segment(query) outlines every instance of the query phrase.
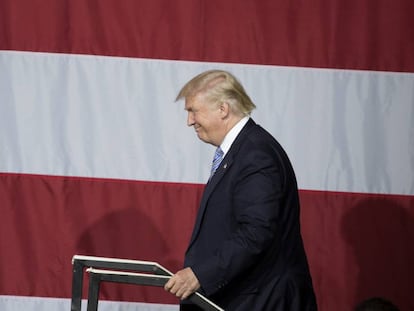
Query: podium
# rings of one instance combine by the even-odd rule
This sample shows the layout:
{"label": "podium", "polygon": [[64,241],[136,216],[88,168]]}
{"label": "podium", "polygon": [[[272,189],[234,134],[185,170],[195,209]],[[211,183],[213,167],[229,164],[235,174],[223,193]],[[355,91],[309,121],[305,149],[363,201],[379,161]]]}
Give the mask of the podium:
{"label": "podium", "polygon": [[[72,288],[71,311],[81,311],[83,281],[83,277],[85,272],[89,274],[88,298],[87,303],[87,311],[97,311],[98,307],[100,286],[101,282],[110,282],[139,285],[163,287],[173,274],[157,262],[102,257],[74,255],[72,259],[73,270],[72,271]],[[207,311],[224,311],[224,310],[198,292],[196,292],[186,299]]]}

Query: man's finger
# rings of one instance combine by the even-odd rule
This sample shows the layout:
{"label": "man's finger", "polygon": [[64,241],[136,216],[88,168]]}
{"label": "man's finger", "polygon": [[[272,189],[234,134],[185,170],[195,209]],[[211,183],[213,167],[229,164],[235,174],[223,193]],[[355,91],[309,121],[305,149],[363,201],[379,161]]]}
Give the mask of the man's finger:
{"label": "man's finger", "polygon": [[164,289],[167,291],[170,291],[172,288],[174,284],[174,282],[172,278],[164,285]]}

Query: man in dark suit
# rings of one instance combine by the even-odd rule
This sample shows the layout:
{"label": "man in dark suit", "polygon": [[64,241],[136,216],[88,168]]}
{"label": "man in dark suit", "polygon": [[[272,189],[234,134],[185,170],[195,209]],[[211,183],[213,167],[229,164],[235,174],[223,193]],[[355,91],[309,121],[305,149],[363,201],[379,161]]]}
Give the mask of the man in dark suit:
{"label": "man in dark suit", "polygon": [[198,290],[227,311],[290,311],[317,310],[311,278],[300,232],[298,191],[294,171],[284,150],[274,138],[250,118],[250,113],[255,107],[242,86],[233,75],[225,71],[211,70],[196,76],[185,85],[177,96],[177,100],[185,98],[185,108],[188,114],[187,126],[193,126],[199,138],[203,141],[217,147],[222,156],[214,161],[212,175],[205,188],[200,205],[189,245],[185,255],[184,269],[177,272],[165,285],[165,289],[183,300],[181,310],[200,310],[194,306],[186,303],[188,296]]}

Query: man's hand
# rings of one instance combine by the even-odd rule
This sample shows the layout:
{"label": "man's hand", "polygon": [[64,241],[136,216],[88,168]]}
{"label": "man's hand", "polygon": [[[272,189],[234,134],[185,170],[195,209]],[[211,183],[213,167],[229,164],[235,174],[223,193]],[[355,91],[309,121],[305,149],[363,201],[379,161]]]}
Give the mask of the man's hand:
{"label": "man's hand", "polygon": [[200,288],[200,284],[197,278],[193,272],[191,268],[185,268],[179,271],[171,277],[169,281],[165,284],[164,289],[182,300],[187,298],[193,293]]}

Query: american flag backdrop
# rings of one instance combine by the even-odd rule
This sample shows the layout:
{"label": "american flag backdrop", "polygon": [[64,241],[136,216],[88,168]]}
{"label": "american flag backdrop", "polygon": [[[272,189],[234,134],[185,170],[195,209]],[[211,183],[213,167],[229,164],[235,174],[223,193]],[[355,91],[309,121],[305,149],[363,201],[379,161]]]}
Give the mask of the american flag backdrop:
{"label": "american flag backdrop", "polygon": [[[192,129],[187,127],[183,103],[173,101],[181,86],[196,74],[209,69],[226,69],[238,77],[258,107],[252,114],[253,119],[273,134],[285,148],[295,168],[300,189],[302,230],[320,311],[346,311],[365,298],[379,296],[390,299],[403,310],[413,310],[414,256],[414,2],[410,0],[290,0],[175,0],[0,0],[0,309],[61,311],[70,309],[72,256],[78,254],[156,261],[174,272],[181,267],[204,184],[207,180],[214,148],[199,141]],[[116,284],[103,284],[100,310],[178,311],[178,300],[160,288]]]}

